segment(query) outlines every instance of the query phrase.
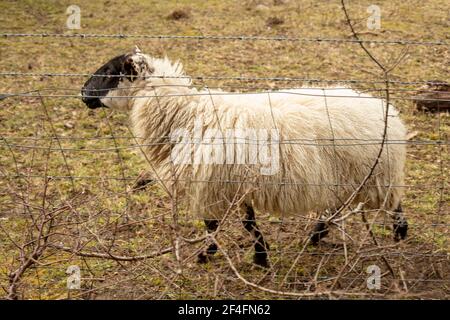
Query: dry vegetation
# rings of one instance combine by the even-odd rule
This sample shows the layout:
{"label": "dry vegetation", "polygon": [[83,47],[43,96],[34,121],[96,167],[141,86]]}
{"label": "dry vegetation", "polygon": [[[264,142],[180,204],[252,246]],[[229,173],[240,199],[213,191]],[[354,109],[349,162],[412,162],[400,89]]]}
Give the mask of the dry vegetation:
{"label": "dry vegetation", "polygon": [[[104,110],[90,111],[75,97],[45,97],[49,95],[77,95],[86,78],[34,76],[30,77],[0,77],[0,94],[38,90],[42,97],[12,97],[0,100],[0,297],[35,299],[79,299],[284,298],[280,294],[265,292],[245,284],[237,276],[222,253],[203,266],[196,263],[195,254],[205,246],[203,242],[191,244],[181,240],[180,257],[176,258],[172,252],[155,257],[151,254],[173,245],[173,203],[159,185],[153,185],[142,191],[132,192],[130,187],[146,164],[129,133],[127,115]],[[408,150],[405,210],[410,224],[410,236],[406,242],[392,242],[391,220],[383,214],[367,214],[376,245],[359,217],[351,217],[345,224],[346,236],[337,227],[320,247],[302,246],[315,216],[275,219],[262,212],[257,213],[261,228],[271,246],[271,270],[263,270],[251,264],[252,244],[236,215],[230,215],[217,238],[238,270],[246,279],[263,287],[308,295],[337,291],[325,296],[359,298],[447,298],[450,292],[448,162],[449,114],[418,112],[409,99],[421,85],[392,85],[392,98],[413,136]],[[330,79],[381,80],[382,74],[357,44],[319,42],[201,40],[169,39],[78,39],[50,38],[0,38],[0,72],[92,73],[105,60],[128,51],[135,43],[152,55],[165,55],[183,62],[189,75],[272,76]],[[338,1],[80,1],[82,33],[100,34],[247,35],[337,38],[352,38]],[[369,1],[351,1],[348,7],[356,28],[364,39],[449,40],[449,4],[447,0],[413,1],[380,1],[376,3],[382,7],[382,30],[368,31],[365,25]],[[73,33],[65,27],[65,11],[71,1],[29,1],[0,1],[0,24],[2,32],[21,33]],[[405,81],[448,80],[448,46],[410,45],[402,61],[391,74],[391,79]],[[194,84],[243,90],[297,87],[306,84],[298,81],[237,81],[197,80]],[[191,239],[205,235],[202,222],[188,214],[180,202],[177,234]],[[369,48],[383,64],[392,64],[404,51],[405,45],[373,45]],[[366,267],[372,264],[380,265],[383,274],[381,290],[366,289]],[[78,264],[82,273],[81,290],[66,290],[67,267]],[[352,86],[361,89],[384,89],[382,84],[359,83]]]}

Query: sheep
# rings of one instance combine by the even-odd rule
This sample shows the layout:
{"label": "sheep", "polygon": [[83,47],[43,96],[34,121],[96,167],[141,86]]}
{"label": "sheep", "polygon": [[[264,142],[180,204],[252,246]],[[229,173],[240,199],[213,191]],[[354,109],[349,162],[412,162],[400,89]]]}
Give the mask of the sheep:
{"label": "sheep", "polygon": [[[132,52],[114,58],[98,69],[82,88],[82,100],[90,108],[104,107],[129,111],[133,131],[141,144],[146,158],[155,169],[161,182],[176,179],[190,201],[190,211],[203,219],[209,233],[216,231],[220,220],[236,197],[238,210],[243,216],[244,227],[254,236],[254,263],[264,267],[268,266],[267,252],[269,247],[256,223],[255,210],[280,216],[299,215],[315,212],[320,218],[309,239],[315,245],[328,233],[326,215],[339,209],[365,177],[378,155],[385,126],[384,115],[386,104],[383,100],[345,88],[306,88],[267,92],[235,93],[206,88],[199,90],[192,86],[191,78],[184,74],[182,63],[148,56],[136,48]],[[406,237],[408,226],[401,205],[403,194],[404,177],[406,129],[394,107],[390,104],[386,138],[394,142],[385,145],[378,164],[366,184],[351,202],[364,204],[364,208],[385,210],[394,216],[394,239],[398,241]],[[199,257],[199,262],[206,262],[218,249],[213,242]],[[243,152],[244,147],[257,152]]]}

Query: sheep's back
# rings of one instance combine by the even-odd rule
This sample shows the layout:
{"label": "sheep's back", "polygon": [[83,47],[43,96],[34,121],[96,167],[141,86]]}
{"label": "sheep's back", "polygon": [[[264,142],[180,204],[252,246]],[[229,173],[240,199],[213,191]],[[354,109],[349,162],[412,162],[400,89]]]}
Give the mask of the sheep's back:
{"label": "sheep's back", "polygon": [[[251,202],[259,210],[276,214],[303,214],[309,211],[322,211],[328,208],[336,208],[347,199],[368,173],[379,152],[384,129],[384,104],[382,100],[359,94],[349,89],[305,89],[253,94],[230,94],[225,92],[211,91],[211,95],[202,94],[191,97],[164,97],[167,93],[160,89],[158,101],[152,100],[134,108],[132,120],[136,126],[142,129],[142,135],[167,136],[166,130],[173,128],[185,128],[192,131],[195,119],[200,120],[203,132],[208,129],[218,129],[222,131],[229,129],[251,129],[276,130],[279,134],[279,168],[273,174],[265,175],[261,173],[262,164],[187,164],[172,166],[169,156],[170,148],[155,146],[147,147],[147,151],[162,179],[171,180],[175,176],[180,181],[181,189],[186,190],[192,211],[203,217],[221,217],[232,202],[243,198],[245,202]],[[385,202],[388,209],[394,208],[400,200],[402,189],[388,187],[403,185],[403,170],[405,158],[405,128],[394,107],[390,106],[387,136],[388,141],[374,174],[356,200],[365,202],[367,207],[378,208]],[[164,117],[154,118],[157,110],[165,110]],[[225,143],[226,148],[237,148],[238,142]],[[156,156],[164,154],[163,161]]]}

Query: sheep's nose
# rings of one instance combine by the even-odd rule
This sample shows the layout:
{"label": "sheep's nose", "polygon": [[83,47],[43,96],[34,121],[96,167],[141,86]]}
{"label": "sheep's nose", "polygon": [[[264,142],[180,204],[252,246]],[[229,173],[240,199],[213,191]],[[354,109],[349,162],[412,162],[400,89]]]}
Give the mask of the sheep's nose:
{"label": "sheep's nose", "polygon": [[94,95],[91,91],[88,90],[83,88],[81,91],[82,99],[83,103],[90,107],[96,104],[98,97]]}
{"label": "sheep's nose", "polygon": [[83,103],[86,104],[87,107],[93,109],[102,107],[106,107],[101,103],[100,98],[100,97],[96,95],[91,91],[87,89],[83,88],[82,87],[81,94]]}
{"label": "sheep's nose", "polygon": [[88,96],[90,95],[88,91],[84,88],[82,88],[81,92],[82,98],[82,100],[85,104],[86,103],[89,101],[89,97]]}

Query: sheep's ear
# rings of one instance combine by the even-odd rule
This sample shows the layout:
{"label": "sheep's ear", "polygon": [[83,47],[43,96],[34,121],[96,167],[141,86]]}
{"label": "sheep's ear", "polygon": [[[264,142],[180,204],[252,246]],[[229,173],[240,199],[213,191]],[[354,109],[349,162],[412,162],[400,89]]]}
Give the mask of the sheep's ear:
{"label": "sheep's ear", "polygon": [[124,62],[123,67],[123,73],[128,80],[132,82],[135,80],[138,73],[135,67],[135,65],[131,57],[127,57]]}

